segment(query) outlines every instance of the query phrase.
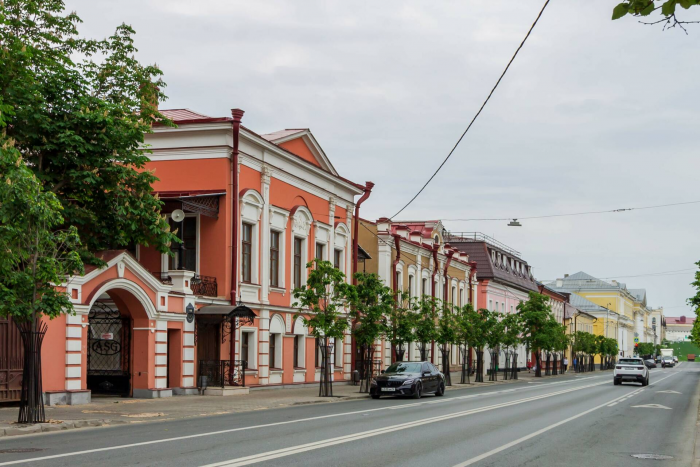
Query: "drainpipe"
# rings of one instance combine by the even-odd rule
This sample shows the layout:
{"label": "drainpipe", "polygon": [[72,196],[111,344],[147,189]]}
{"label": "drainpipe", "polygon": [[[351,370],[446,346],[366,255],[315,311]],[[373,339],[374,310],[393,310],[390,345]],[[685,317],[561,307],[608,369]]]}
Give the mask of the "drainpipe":
{"label": "drainpipe", "polygon": [[[439,246],[437,245],[433,245],[432,254],[433,255],[434,267],[432,275],[432,280],[431,295],[434,301],[436,292],[436,276],[438,272],[438,261],[437,257]],[[431,346],[431,363],[435,364],[435,342],[433,339]]]}
{"label": "drainpipe", "polygon": [[363,194],[356,204],[355,207],[354,219],[353,250],[353,256],[352,281],[353,285],[357,285],[357,282],[354,276],[357,271],[358,257],[358,240],[359,218],[359,213],[361,204],[370,196],[372,188],[374,187],[374,182],[368,181],[365,185]]}
{"label": "drainpipe", "polygon": [[[231,223],[231,237],[232,241],[231,256],[231,276],[230,290],[231,304],[235,306],[237,298],[238,286],[238,247],[239,191],[238,175],[239,153],[239,139],[241,120],[245,112],[240,109],[232,109],[231,112],[233,120],[232,124],[233,146],[231,158],[231,212],[232,218]],[[235,358],[235,329],[232,328],[230,347],[230,360],[232,365]]]}
{"label": "drainpipe", "polygon": [[[448,294],[448,286],[447,275],[449,266],[451,262],[453,256],[455,252],[454,251],[450,251],[446,253],[447,259],[444,270],[445,283],[443,297],[446,298]],[[451,298],[454,300],[454,297]]]}
{"label": "drainpipe", "polygon": [[[398,301],[398,286],[399,288],[397,273],[397,266],[400,261],[401,253],[400,244],[401,236],[397,234],[391,234],[394,238],[395,245],[396,251],[396,257],[392,264],[392,287],[397,303]],[[396,355],[395,348],[391,346],[392,359],[392,363],[396,361]]]}

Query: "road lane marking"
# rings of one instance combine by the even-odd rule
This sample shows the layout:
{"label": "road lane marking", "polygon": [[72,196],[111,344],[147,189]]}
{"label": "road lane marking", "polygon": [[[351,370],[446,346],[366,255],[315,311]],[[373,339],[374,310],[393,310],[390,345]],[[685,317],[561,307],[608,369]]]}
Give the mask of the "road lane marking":
{"label": "road lane marking", "polygon": [[443,421],[521,404],[551,397],[605,384],[605,382],[599,382],[593,384],[566,389],[555,392],[473,409],[440,416],[423,419],[382,428],[328,439],[257,454],[205,465],[201,467],[236,467],[254,464],[268,461],[301,453],[346,443],[383,434],[394,432]]}
{"label": "road lane marking", "polygon": [[642,405],[632,406],[632,408],[651,408],[660,409],[673,410],[669,407],[658,404],[644,404],[646,405]]}
{"label": "road lane marking", "polygon": [[[466,467],[503,451],[542,434],[555,428],[607,406],[614,405],[628,397],[628,395],[624,395],[600,405],[546,427],[528,435],[513,441],[454,466],[455,467]],[[673,374],[649,384],[652,385],[674,376]],[[641,388],[631,393],[635,395],[641,393],[646,388]]]}
{"label": "road lane marking", "polygon": [[665,390],[663,391],[657,391],[657,394],[663,393],[670,394],[683,394],[677,391],[671,390]]}
{"label": "road lane marking", "polygon": [[[5,462],[0,462],[0,466],[15,465],[32,462],[90,454],[115,450],[126,449],[171,442],[225,434],[242,431],[320,420],[324,419],[370,413],[388,410],[394,410],[425,405],[430,401],[421,402],[347,412],[311,417],[295,420],[290,420],[266,424],[235,428],[162,439],[92,449],[45,456]],[[461,396],[442,398],[440,402],[456,401],[478,397],[497,395],[515,391],[515,389],[508,389]],[[579,383],[585,380],[599,379],[606,376],[591,376],[575,380],[561,381],[534,386],[522,386],[519,390],[539,389],[545,386],[572,383]]]}

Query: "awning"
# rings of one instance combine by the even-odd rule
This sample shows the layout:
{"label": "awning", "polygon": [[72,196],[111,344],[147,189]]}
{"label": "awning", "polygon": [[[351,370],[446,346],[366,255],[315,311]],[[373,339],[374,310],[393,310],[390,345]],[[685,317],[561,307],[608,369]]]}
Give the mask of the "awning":
{"label": "awning", "polygon": [[247,306],[241,303],[234,306],[232,305],[207,305],[196,311],[196,315],[211,316],[219,316],[230,319],[236,318],[243,322],[253,323],[253,320],[257,318],[257,316],[254,311]]}

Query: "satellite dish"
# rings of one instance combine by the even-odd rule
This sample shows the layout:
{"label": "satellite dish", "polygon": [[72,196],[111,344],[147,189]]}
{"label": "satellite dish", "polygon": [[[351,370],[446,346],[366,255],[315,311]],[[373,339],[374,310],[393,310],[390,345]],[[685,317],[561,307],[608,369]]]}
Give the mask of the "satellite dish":
{"label": "satellite dish", "polygon": [[185,218],[185,214],[182,210],[178,209],[176,209],[171,213],[171,217],[174,222],[182,222]]}

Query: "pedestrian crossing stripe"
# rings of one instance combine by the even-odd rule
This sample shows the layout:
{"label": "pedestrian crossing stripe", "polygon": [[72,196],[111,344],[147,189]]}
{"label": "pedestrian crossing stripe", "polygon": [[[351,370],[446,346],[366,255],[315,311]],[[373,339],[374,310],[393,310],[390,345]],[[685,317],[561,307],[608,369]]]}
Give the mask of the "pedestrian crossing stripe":
{"label": "pedestrian crossing stripe", "polygon": [[647,405],[643,405],[631,406],[634,408],[655,408],[660,409],[673,410],[669,407],[668,407],[658,404],[645,404]]}

